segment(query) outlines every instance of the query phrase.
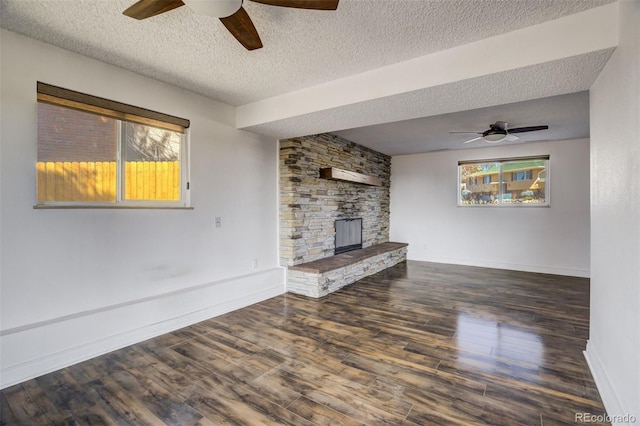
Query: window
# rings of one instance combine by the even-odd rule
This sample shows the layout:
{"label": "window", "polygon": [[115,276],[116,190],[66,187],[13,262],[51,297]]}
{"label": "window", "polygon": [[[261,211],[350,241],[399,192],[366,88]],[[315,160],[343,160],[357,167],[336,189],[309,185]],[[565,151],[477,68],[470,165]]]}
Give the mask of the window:
{"label": "window", "polygon": [[133,207],[187,207],[188,189],[187,136],[189,121],[184,119],[68,90],[38,82],[37,137],[37,206],[110,206]]}
{"label": "window", "polygon": [[[481,205],[491,206],[502,205],[549,206],[548,194],[549,182],[548,174],[549,156],[534,157],[475,161],[462,161],[458,163],[459,186],[458,205],[462,206]],[[478,181],[482,181],[481,186],[474,183]]]}
{"label": "window", "polygon": [[525,171],[520,171],[512,172],[511,175],[511,179],[512,181],[516,181],[531,180],[533,175],[533,171],[531,170],[527,170]]}

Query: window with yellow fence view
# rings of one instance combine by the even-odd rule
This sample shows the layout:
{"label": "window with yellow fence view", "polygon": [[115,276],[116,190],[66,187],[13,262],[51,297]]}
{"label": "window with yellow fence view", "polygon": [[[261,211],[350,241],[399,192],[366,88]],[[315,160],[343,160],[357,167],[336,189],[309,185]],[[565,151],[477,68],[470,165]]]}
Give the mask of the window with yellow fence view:
{"label": "window with yellow fence view", "polygon": [[[82,102],[73,99],[70,104],[39,94],[38,111],[37,184],[37,201],[39,205],[112,205],[133,206],[174,205],[185,206],[184,189],[189,188],[185,184],[185,129],[160,122],[165,128],[152,125],[158,122],[134,117],[137,122],[124,120],[117,117],[131,118],[131,114],[125,113],[117,114],[111,113],[114,102],[94,108],[84,110]],[[70,92],[72,97],[78,92]]]}

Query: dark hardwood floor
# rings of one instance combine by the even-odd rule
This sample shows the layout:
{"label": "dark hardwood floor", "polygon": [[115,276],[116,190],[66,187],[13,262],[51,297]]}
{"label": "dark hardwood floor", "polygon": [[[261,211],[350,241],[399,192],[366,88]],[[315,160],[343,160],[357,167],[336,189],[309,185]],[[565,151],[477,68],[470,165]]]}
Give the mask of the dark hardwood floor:
{"label": "dark hardwood floor", "polygon": [[575,424],[576,413],[604,414],[604,409],[582,353],[588,336],[589,283],[586,279],[409,261],[367,278],[319,300],[287,294],[266,301],[8,388],[1,392],[1,424],[22,425],[53,424],[123,424],[178,425],[263,424],[330,425],[374,424],[417,425],[439,424],[542,425]]}

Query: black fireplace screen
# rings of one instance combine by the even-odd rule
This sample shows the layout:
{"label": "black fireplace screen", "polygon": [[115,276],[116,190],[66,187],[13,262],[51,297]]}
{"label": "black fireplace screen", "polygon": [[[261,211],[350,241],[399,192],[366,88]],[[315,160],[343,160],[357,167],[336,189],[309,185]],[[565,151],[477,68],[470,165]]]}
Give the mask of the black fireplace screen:
{"label": "black fireplace screen", "polygon": [[335,239],[335,254],[347,252],[353,250],[362,248],[362,218],[356,218],[354,219],[344,219],[335,221],[335,228],[336,232]]}

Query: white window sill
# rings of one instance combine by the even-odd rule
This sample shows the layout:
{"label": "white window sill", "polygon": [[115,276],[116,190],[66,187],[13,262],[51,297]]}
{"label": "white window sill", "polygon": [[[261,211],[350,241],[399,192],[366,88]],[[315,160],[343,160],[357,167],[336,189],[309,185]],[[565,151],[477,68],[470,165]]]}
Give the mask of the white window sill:
{"label": "white window sill", "polygon": [[182,206],[145,206],[123,205],[41,205],[37,204],[33,206],[33,209],[41,209],[45,210],[50,209],[152,209],[175,210],[194,210],[194,207]]}

